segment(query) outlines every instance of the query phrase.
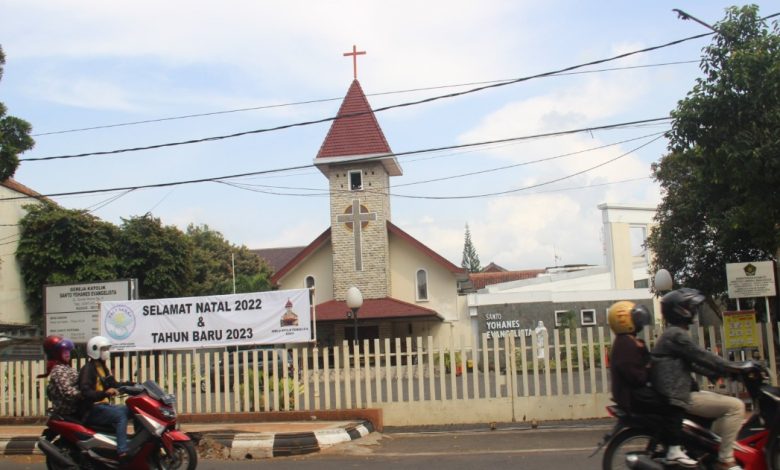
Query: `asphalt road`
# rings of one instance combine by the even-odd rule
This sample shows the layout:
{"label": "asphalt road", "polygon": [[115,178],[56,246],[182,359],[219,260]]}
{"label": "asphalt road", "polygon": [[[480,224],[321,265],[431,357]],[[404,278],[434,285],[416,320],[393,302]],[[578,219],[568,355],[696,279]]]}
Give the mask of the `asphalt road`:
{"label": "asphalt road", "polygon": [[[487,428],[461,431],[401,432],[374,433],[363,438],[306,456],[244,461],[202,460],[197,468],[206,470],[245,469],[262,467],[283,470],[340,470],[352,468],[364,468],[368,464],[372,469],[395,470],[402,468],[431,470],[517,468],[530,468],[544,470],[570,469],[575,470],[596,470],[600,468],[602,453],[588,459],[600,438],[611,426],[607,425],[558,427],[533,429],[523,428],[514,428],[510,426],[492,431]],[[4,469],[14,470],[29,469],[45,469],[41,458],[29,463],[29,458],[6,458],[0,458],[0,466]]]}

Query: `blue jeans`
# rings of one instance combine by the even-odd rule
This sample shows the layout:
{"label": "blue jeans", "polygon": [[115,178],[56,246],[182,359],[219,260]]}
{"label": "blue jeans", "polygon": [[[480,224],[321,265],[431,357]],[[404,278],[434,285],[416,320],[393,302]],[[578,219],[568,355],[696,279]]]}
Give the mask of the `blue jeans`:
{"label": "blue jeans", "polygon": [[125,405],[95,404],[89,412],[85,421],[89,425],[94,425],[106,427],[114,427],[116,435],[117,449],[118,454],[126,453],[128,449],[127,440],[127,428],[130,411]]}

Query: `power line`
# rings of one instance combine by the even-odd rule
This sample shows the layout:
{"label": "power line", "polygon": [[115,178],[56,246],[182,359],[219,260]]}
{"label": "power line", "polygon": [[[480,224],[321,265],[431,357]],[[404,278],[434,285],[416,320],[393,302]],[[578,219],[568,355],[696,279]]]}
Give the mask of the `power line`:
{"label": "power line", "polygon": [[[313,99],[301,101],[249,107],[165,117],[143,120],[85,127],[31,134],[32,137],[37,137],[87,131],[131,126],[187,119],[261,110],[337,101],[344,97],[329,98]],[[392,91],[370,93],[365,96],[381,96],[460,87],[506,82],[514,79],[495,79],[491,80],[423,87]],[[698,63],[697,59],[687,61],[676,61],[652,64],[607,68],[591,70],[560,73],[549,76],[552,77],[598,73],[675,65]]]}
{"label": "power line", "polygon": [[[366,162],[384,159],[384,158],[426,153],[491,144],[573,134],[578,133],[612,129],[617,129],[646,123],[670,120],[670,117],[663,117],[593,127],[523,136],[471,143],[402,152],[352,160],[352,162]],[[0,198],[1,201],[36,198],[68,196],[153,188],[166,187],[207,182],[219,182],[219,180],[233,179],[237,178],[312,168],[313,164],[304,165],[230,175],[145,185],[88,190],[66,192],[37,196],[16,196]]]}
{"label": "power line", "polygon": [[[651,178],[646,176],[621,180],[585,185],[554,189],[530,193],[526,194],[529,196],[537,194],[560,192],[594,188],[644,180]],[[313,196],[315,195],[282,193],[278,193],[243,187],[234,183],[218,181],[221,183],[241,189],[256,192],[278,195],[289,195]],[[15,252],[0,255],[0,257],[11,256],[16,255],[16,250]],[[14,240],[4,243],[0,243],[0,245],[5,245],[14,243],[20,240]],[[329,193],[323,193],[316,196],[326,195]]]}
{"label": "power line", "polygon": [[667,131],[663,131],[608,144],[568,153],[552,156],[530,161],[483,170],[425,180],[397,185],[395,185],[396,188],[406,186],[443,181],[469,176],[487,173],[539,163],[576,155],[617,145],[658,135],[662,135]]}
{"label": "power line", "polygon": [[[580,171],[562,177],[528,186],[498,192],[461,196],[418,196],[399,194],[386,191],[366,190],[373,193],[412,199],[432,199],[436,200],[455,199],[475,199],[505,195],[552,184],[583,174],[614,162],[631,154],[663,137],[663,133],[657,133],[629,140],[634,140],[655,136],[656,137],[628,151],[606,161]],[[435,181],[460,177],[522,165],[541,162],[603,148],[610,146],[606,145],[582,151],[540,159],[530,162],[499,168],[449,177],[430,181]],[[219,182],[243,190],[269,194],[289,196],[323,196],[329,193],[312,194],[285,193],[246,187],[247,185],[242,185],[225,181]],[[278,189],[291,189],[311,191],[320,191],[316,189],[263,186]],[[614,182],[619,183],[647,178],[647,177]],[[602,186],[610,183],[597,184],[584,187],[591,187]],[[566,188],[547,191],[551,192],[568,190]],[[610,145],[618,145],[627,141],[614,143]],[[428,181],[420,181],[412,184],[420,184]],[[532,194],[542,193],[546,191],[540,191]],[[342,190],[348,193],[349,190]]]}
{"label": "power line", "polygon": [[653,139],[616,157],[591,167],[562,177],[536,184],[519,188],[503,191],[470,195],[454,196],[420,196],[396,194],[391,194],[392,196],[413,199],[443,200],[462,199],[473,199],[490,197],[504,195],[527,190],[551,184],[577,176],[606,165],[624,157],[654,142],[662,137],[659,135]]}
{"label": "power line", "polygon": [[502,87],[522,82],[570,71],[589,66],[608,62],[680,44],[695,39],[711,35],[714,33],[705,33],[633,51],[606,58],[571,66],[556,70],[523,77],[503,82],[490,84],[463,91],[440,95],[419,100],[381,107],[368,111],[348,114],[266,128],[196,139],[137,147],[85,153],[21,159],[21,161],[41,161],[103,155],[109,155],[200,143],[223,140],[238,137],[318,124],[346,118],[411,106],[462,96],[490,89]]}
{"label": "power line", "polygon": [[[578,151],[555,155],[538,159],[476,171],[436,178],[394,185],[393,188],[403,187],[442,181],[488,173],[549,161],[603,149],[664,134],[665,131],[645,135],[603,145],[592,147]],[[221,181],[221,183],[240,189],[263,193],[278,195],[303,196],[319,196],[328,195],[328,192],[322,192],[322,188],[314,188],[283,186],[260,184],[255,184]],[[287,190],[306,191],[317,192],[312,194],[294,193],[282,193],[270,190]],[[364,189],[364,192],[377,194],[390,195],[387,191]],[[348,189],[340,190],[344,192],[352,192]]]}

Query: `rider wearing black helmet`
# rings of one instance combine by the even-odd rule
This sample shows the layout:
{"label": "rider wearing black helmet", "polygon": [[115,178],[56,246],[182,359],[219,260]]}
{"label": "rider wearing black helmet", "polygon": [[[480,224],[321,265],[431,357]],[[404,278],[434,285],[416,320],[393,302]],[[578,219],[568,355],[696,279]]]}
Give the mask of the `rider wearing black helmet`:
{"label": "rider wearing black helmet", "polygon": [[636,413],[650,414],[656,416],[655,422],[662,440],[667,449],[666,463],[686,467],[695,467],[699,462],[690,458],[681,448],[682,409],[669,404],[668,400],[649,386],[650,372],[650,354],[644,341],[636,336],[647,325],[652,324],[652,315],[645,306],[629,301],[620,301],[613,304],[608,310],[608,323],[615,336],[610,355],[610,368],[613,400],[623,409]]}
{"label": "rider wearing black helmet", "polygon": [[698,290],[687,288],[682,288],[666,294],[661,300],[661,310],[667,326],[652,351],[653,364],[651,377],[654,388],[669,399],[670,403],[683,407],[688,412],[694,415],[715,419],[712,429],[721,436],[718,467],[722,470],[741,470],[733,456],[733,446],[743,419],[745,410],[744,403],[737,398],[707,391],[700,391],[691,373],[701,374],[713,380],[735,370],[731,363],[704,349],[693,341],[688,330],[705,298]]}

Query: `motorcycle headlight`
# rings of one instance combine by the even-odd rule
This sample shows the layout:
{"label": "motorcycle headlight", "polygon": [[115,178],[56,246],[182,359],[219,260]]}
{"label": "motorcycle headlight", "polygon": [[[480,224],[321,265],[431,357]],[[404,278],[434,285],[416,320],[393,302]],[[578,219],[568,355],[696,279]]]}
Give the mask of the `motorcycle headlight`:
{"label": "motorcycle headlight", "polygon": [[160,408],[160,412],[163,417],[167,419],[175,419],[177,415],[176,411],[172,408],[166,408],[162,407],[164,408]]}

